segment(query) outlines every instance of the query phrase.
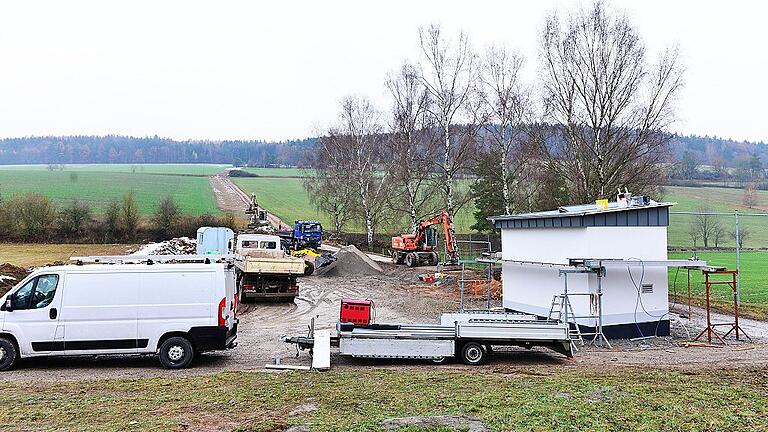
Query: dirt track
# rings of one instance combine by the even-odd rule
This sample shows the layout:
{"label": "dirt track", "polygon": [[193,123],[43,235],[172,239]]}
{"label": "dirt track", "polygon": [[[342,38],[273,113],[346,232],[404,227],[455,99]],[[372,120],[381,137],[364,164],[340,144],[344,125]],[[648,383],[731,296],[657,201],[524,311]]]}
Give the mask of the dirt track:
{"label": "dirt track", "polygon": [[[209,177],[209,182],[212,188],[217,201],[217,206],[220,211],[231,212],[242,215],[248,207],[250,203],[250,197],[235,184],[229,177],[226,171]],[[272,226],[276,228],[285,227],[286,225],[279,217],[267,212],[267,222]]]}
{"label": "dirt track", "polygon": [[[197,359],[193,368],[181,371],[163,371],[154,357],[103,357],[30,359],[20,362],[16,370],[3,374],[3,379],[16,381],[41,380],[186,376],[233,370],[263,370],[264,365],[273,361],[279,354],[283,363],[308,365],[311,360],[305,351],[295,358],[296,350],[280,341],[280,335],[304,335],[311,318],[315,316],[318,328],[332,325],[337,319],[339,299],[345,297],[371,298],[377,302],[377,322],[433,322],[439,313],[453,311],[458,308],[458,296],[455,287],[426,285],[417,281],[418,271],[385,265],[386,273],[380,276],[357,278],[306,277],[301,280],[300,297],[290,304],[273,303],[244,305],[240,313],[239,346],[227,352],[206,354]],[[516,349],[492,356],[488,364],[471,370],[500,370],[512,373],[528,373],[533,368],[544,374],[547,367],[576,367],[583,368],[632,367],[671,369],[689,371],[742,367],[748,368],[768,366],[768,323],[743,320],[742,325],[755,341],[753,345],[735,344],[729,347],[713,348],[704,347],[686,348],[680,346],[688,337],[681,324],[672,326],[677,338],[660,338],[647,341],[613,341],[613,350],[584,346],[572,360],[544,349],[525,350]],[[351,369],[367,367],[428,368],[436,367],[426,362],[358,360],[334,356],[331,365],[337,369]],[[697,314],[692,322],[681,320],[695,336],[702,327],[702,316]],[[458,363],[440,367],[457,368],[471,368]],[[482,300],[476,297],[474,305],[480,306]]]}

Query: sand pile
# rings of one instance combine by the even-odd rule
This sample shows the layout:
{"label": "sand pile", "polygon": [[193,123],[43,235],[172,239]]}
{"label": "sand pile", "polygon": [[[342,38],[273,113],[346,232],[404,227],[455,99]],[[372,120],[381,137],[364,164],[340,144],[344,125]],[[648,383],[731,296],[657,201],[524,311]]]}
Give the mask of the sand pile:
{"label": "sand pile", "polygon": [[0,295],[4,294],[29,274],[29,270],[7,263],[0,264]]}
{"label": "sand pile", "polygon": [[379,265],[358,249],[353,244],[342,248],[333,255],[337,259],[328,265],[317,269],[314,273],[322,276],[343,277],[368,276],[379,275],[383,270]]}

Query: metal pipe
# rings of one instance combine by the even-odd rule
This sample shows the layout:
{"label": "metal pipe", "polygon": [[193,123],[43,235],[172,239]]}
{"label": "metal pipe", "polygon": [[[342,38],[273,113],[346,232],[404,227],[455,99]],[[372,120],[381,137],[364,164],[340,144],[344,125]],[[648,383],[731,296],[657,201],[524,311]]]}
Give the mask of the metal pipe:
{"label": "metal pipe", "polygon": [[740,294],[740,236],[740,225],[739,216],[740,214],[737,209],[735,212],[735,222],[736,226],[735,229],[736,251],[736,267],[737,271],[736,280],[736,295],[737,305],[741,305]]}

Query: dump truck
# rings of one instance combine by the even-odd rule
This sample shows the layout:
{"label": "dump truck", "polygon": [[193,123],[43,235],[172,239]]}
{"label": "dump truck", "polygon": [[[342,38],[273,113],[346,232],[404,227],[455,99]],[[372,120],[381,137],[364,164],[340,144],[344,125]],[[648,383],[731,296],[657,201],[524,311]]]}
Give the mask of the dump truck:
{"label": "dump truck", "polygon": [[236,284],[241,302],[260,299],[273,299],[290,301],[298,295],[297,277],[312,274],[314,270],[313,262],[300,257],[290,256],[281,246],[280,237],[275,235],[243,232],[236,234],[228,228],[216,227],[202,227],[197,232],[198,256],[217,254],[229,256],[236,269]]}
{"label": "dump truck", "polygon": [[323,230],[322,224],[318,221],[314,220],[295,220],[292,230],[279,230],[277,234],[281,237],[291,250],[312,249],[317,251],[320,247],[322,242]]}
{"label": "dump truck", "polygon": [[232,252],[234,252],[234,264],[237,270],[236,275],[236,281],[241,302],[258,299],[264,299],[293,300],[298,294],[298,288],[297,277],[312,274],[314,267],[312,263],[301,258],[290,256],[281,246],[280,238],[275,235],[242,233],[235,236],[232,241]]}

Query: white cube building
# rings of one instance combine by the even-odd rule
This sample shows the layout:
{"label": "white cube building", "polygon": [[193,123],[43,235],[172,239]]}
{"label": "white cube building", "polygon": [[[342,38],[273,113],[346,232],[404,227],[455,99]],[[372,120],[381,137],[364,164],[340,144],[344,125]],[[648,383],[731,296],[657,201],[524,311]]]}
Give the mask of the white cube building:
{"label": "white cube building", "polygon": [[[602,281],[602,312],[603,332],[609,338],[630,338],[644,336],[669,334],[668,303],[668,275],[666,266],[646,266],[638,262],[667,260],[667,233],[670,203],[657,203],[651,200],[649,204],[620,208],[617,203],[610,203],[608,209],[601,210],[595,205],[567,206],[551,211],[503,216],[493,216],[488,219],[501,231],[502,241],[503,305],[506,309],[548,317],[554,295],[564,293],[564,278],[560,273],[561,269],[574,269],[568,265],[572,259],[632,260],[639,263],[608,266]],[[568,274],[568,293],[597,293],[597,274]],[[571,301],[575,315],[586,316],[595,314],[597,296],[572,296]],[[577,319],[580,326],[592,329],[596,326],[596,319]]]}

